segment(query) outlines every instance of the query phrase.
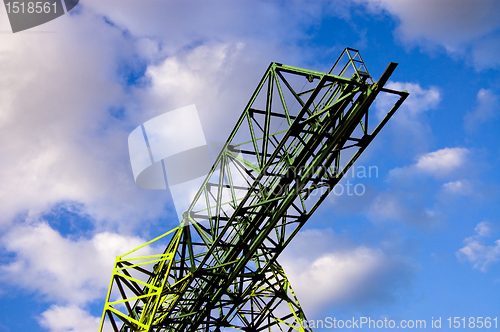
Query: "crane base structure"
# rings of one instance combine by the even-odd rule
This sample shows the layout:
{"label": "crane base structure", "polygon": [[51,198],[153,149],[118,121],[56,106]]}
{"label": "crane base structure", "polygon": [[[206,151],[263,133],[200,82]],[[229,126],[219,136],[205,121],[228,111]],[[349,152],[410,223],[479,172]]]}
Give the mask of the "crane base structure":
{"label": "crane base structure", "polygon": [[[99,331],[170,331],[311,331],[303,311],[277,258],[409,95],[407,91],[396,91],[384,87],[397,65],[391,62],[378,81],[373,82],[358,51],[347,47],[331,70],[326,73],[271,63],[261,80],[219,155],[177,228],[116,259]],[[390,95],[384,113],[369,111],[375,99],[381,93]],[[162,254],[150,254],[163,242],[168,243]]]}

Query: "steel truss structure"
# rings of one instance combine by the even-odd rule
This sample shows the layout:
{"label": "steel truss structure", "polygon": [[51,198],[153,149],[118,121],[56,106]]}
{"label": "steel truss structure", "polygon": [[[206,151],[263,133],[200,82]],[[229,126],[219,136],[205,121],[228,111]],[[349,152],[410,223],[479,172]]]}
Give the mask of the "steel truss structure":
{"label": "steel truss structure", "polygon": [[[329,73],[301,69],[272,62],[249,101],[219,156],[177,228],[133,251],[117,258],[100,328],[115,331],[228,331],[235,329],[246,331],[310,331],[306,318],[282,268],[276,259],[408,96],[407,91],[396,91],[383,87],[398,64],[390,63],[378,82],[373,82],[358,51],[346,48]],[[381,92],[394,95],[393,102],[380,122],[368,109]],[[153,255],[138,253],[169,237],[170,241],[163,254]],[[313,86],[304,90],[305,85]]]}

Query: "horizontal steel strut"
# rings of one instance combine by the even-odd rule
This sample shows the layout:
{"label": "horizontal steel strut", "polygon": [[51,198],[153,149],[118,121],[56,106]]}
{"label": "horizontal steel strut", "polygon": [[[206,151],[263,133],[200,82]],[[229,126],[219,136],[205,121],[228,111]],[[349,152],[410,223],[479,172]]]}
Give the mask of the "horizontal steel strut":
{"label": "horizontal steel strut", "polygon": [[[408,96],[407,91],[395,91],[383,87],[398,64],[390,63],[378,82],[373,82],[358,51],[346,48],[329,73],[324,73],[271,63],[256,89],[208,175],[177,228],[117,259],[101,323],[101,330],[124,331],[222,331],[236,329],[247,331],[310,331],[306,318],[282,268],[276,260],[280,254]],[[368,109],[380,92],[394,95],[391,106],[381,121],[376,121]],[[136,256],[140,251],[168,236],[171,240],[163,254]],[[314,84],[313,88],[304,89],[307,84]]]}

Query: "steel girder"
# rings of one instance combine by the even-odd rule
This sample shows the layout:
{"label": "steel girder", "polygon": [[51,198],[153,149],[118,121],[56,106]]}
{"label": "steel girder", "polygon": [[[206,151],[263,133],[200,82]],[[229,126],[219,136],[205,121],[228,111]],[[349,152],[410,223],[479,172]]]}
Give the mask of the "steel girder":
{"label": "steel girder", "polygon": [[[222,331],[236,329],[247,331],[310,331],[305,316],[277,258],[288,244],[408,96],[407,91],[395,91],[383,87],[397,65],[391,62],[377,83],[373,82],[358,51],[347,48],[330,71],[325,73],[271,63],[256,89],[217,159],[178,228],[117,259],[101,323],[101,330],[106,327],[114,331]],[[381,121],[375,121],[369,107],[380,92],[395,95],[394,102]],[[159,255],[132,255],[168,236],[170,241],[164,253]],[[303,89],[307,84],[312,84],[313,88]]]}

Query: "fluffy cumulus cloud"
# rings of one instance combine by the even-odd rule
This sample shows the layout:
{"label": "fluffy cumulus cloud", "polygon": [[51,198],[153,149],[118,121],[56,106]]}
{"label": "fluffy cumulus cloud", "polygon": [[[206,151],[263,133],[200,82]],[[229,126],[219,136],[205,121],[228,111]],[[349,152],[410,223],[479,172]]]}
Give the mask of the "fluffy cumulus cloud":
{"label": "fluffy cumulus cloud", "polygon": [[472,185],[470,181],[466,180],[455,180],[457,181],[452,181],[445,183],[442,187],[445,193],[458,194],[467,195],[471,193],[472,191]]}
{"label": "fluffy cumulus cloud", "polygon": [[[129,227],[136,221],[157,217],[163,210],[165,197],[135,188],[128,160],[126,140],[131,125],[124,118],[120,118],[119,111],[127,100],[123,76],[128,73],[120,64],[128,62],[134,64],[135,44],[123,36],[122,32],[108,24],[98,16],[84,12],[79,15],[64,17],[54,21],[52,28],[67,33],[47,34],[3,35],[0,45],[0,63],[2,74],[0,81],[0,140],[5,143],[0,146],[0,179],[2,183],[0,194],[1,224],[7,225],[20,212],[36,216],[62,201],[75,201],[83,204],[85,211],[97,220],[107,220],[117,223],[127,216]],[[8,22],[6,17],[1,17],[0,22]]]}
{"label": "fluffy cumulus cloud", "polygon": [[475,1],[465,0],[442,0],[438,1],[432,0],[411,1],[399,0],[355,0],[355,2],[366,4],[371,11],[377,13],[385,12],[399,19],[400,23],[396,31],[397,37],[409,44],[418,44],[428,48],[438,44],[451,54],[464,56],[474,64],[477,68],[496,67],[500,66],[500,61],[496,55],[500,47],[498,36],[500,32],[500,22],[496,19],[500,14],[500,7],[496,0],[479,0]]}
{"label": "fluffy cumulus cloud", "polygon": [[421,155],[414,164],[405,167],[392,169],[389,174],[390,178],[396,180],[402,180],[405,178],[414,177],[418,175],[430,175],[437,178],[443,178],[455,175],[460,171],[463,171],[470,163],[468,156],[470,153],[470,149],[459,147],[453,148],[445,148],[427,153]]}
{"label": "fluffy cumulus cloud", "polygon": [[[164,112],[191,104],[196,105],[206,137],[211,141],[225,141],[229,132],[244,106],[252,87],[258,80],[258,76],[264,72],[266,65],[262,65],[250,60],[246,61],[246,53],[251,51],[251,47],[243,43],[231,43],[209,42],[187,51],[182,51],[147,68],[144,79],[148,81],[149,88],[135,92],[144,102],[151,118],[160,112]],[[236,79],[241,74],[254,78],[244,82]],[[238,69],[242,62],[246,64],[245,69]],[[224,118],[221,114],[227,114]]]}
{"label": "fluffy cumulus cloud", "polygon": [[108,286],[114,262],[115,257],[141,245],[146,241],[138,237],[129,237],[107,232],[99,233],[89,239],[71,240],[63,236],[44,222],[39,222],[35,224],[15,227],[1,238],[5,250],[16,257],[11,262],[0,267],[2,280],[41,294],[48,300],[60,303],[68,303],[84,305],[102,296]]}
{"label": "fluffy cumulus cloud", "polygon": [[466,156],[469,150],[465,148],[445,148],[424,155],[420,157],[415,165],[416,169],[420,170],[427,173],[437,176],[447,175],[463,166],[466,160]]}
{"label": "fluffy cumulus cloud", "polygon": [[306,312],[317,314],[329,307],[357,304],[375,304],[395,300],[398,292],[404,291],[412,274],[414,267],[409,263],[396,254],[385,252],[381,249],[349,243],[346,239],[330,230],[310,230],[299,233],[287,249],[280,260],[290,281],[293,288]]}
{"label": "fluffy cumulus cloud", "polygon": [[[417,83],[409,82],[390,82],[386,83],[387,88],[400,91],[407,90],[410,94],[403,104],[393,117],[388,126],[392,133],[397,139],[392,142],[394,148],[398,153],[405,154],[417,152],[420,153],[427,150],[430,142],[431,131],[426,119],[426,112],[437,107],[441,99],[441,93],[437,87],[424,88]],[[386,114],[397,98],[396,96],[385,94],[380,94],[375,103],[377,114],[380,119]]]}
{"label": "fluffy cumulus cloud", "polygon": [[[290,33],[290,39],[307,35],[303,28],[304,24],[310,24],[327,13],[345,17],[348,11],[348,6],[344,4],[334,4],[320,3],[310,0],[292,0],[287,2],[286,6],[276,3],[260,0],[245,0],[237,2],[226,0],[219,1],[215,4],[206,3],[195,0],[173,0],[165,3],[154,0],[146,0],[140,3],[133,0],[112,0],[104,2],[96,0],[91,0],[84,3],[85,6],[108,17],[119,26],[125,27],[135,35],[150,35],[164,38],[167,45],[179,45],[186,41],[191,41],[197,37],[216,36],[220,39],[227,39],[239,36],[240,38],[281,39],[283,34]],[[176,33],[171,33],[174,28]]]}
{"label": "fluffy cumulus cloud", "polygon": [[475,234],[473,236],[469,237],[464,240],[465,246],[457,251],[456,254],[457,258],[461,261],[467,261],[472,264],[473,268],[481,270],[483,272],[487,272],[488,267],[500,259],[500,239],[496,240],[493,245],[488,245],[484,244],[485,240],[492,235],[493,223],[487,221],[483,221],[478,224],[475,229]]}
{"label": "fluffy cumulus cloud", "polygon": [[361,246],[344,252],[330,253],[321,256],[309,263],[301,266],[287,267],[287,271],[290,271],[289,276],[293,283],[295,290],[299,295],[306,294],[308,295],[301,298],[305,307],[315,307],[315,309],[325,306],[325,304],[338,304],[356,299],[359,300],[367,295],[373,295],[365,292],[371,288],[371,279],[378,276],[386,267],[386,258],[380,250],[373,249]]}
{"label": "fluffy cumulus cloud", "polygon": [[[378,194],[373,200],[368,210],[369,217],[375,221],[391,220],[402,221],[415,225],[428,226],[437,222],[442,218],[442,214],[436,208],[436,195],[440,189],[445,193],[452,194],[468,194],[471,189],[471,181],[461,178],[470,164],[469,157],[470,152],[467,148],[456,147],[454,148],[446,148],[424,154],[419,157],[415,163],[405,167],[391,169],[387,180],[390,185],[389,189]],[[435,181],[440,182],[439,186],[435,187]]]}
{"label": "fluffy cumulus cloud", "polygon": [[85,311],[78,307],[73,305],[67,306],[62,306],[54,305],[42,314],[39,320],[41,325],[42,326],[52,332],[65,332],[69,331],[78,332],[94,332],[98,330],[100,321],[99,319],[90,315]]}
{"label": "fluffy cumulus cloud", "polygon": [[[269,62],[270,54],[298,65],[303,60],[304,52],[294,52],[293,42],[283,45],[275,41],[285,33],[293,40],[302,37],[302,24],[309,24],[322,15],[319,5],[303,6],[295,2],[282,8],[278,5],[262,2],[260,7],[251,2],[220,2],[220,8],[203,3],[172,2],[168,3],[124,1],[91,1],[80,4],[76,15],[66,15],[43,26],[49,30],[58,30],[57,34],[2,35],[0,47],[0,67],[2,74],[0,81],[0,139],[7,144],[1,145],[0,178],[3,184],[0,193],[1,223],[8,224],[18,213],[41,214],[62,201],[72,201],[83,204],[83,210],[98,221],[117,223],[122,227],[131,229],[141,220],[151,220],[165,214],[164,206],[169,194],[141,190],[134,185],[127,155],[127,134],[137,125],[167,111],[196,103],[209,140],[224,140]],[[9,30],[5,11],[0,11],[2,29]],[[281,10],[289,11],[295,19],[288,19]],[[129,221],[126,225],[119,222],[125,218]]]}
{"label": "fluffy cumulus cloud", "polygon": [[[145,240],[138,237],[123,236],[107,232],[99,233],[88,239],[72,240],[63,236],[44,222],[32,223],[34,224],[15,227],[1,238],[4,249],[11,258],[7,264],[0,266],[0,279],[3,285],[1,291],[6,291],[14,285],[34,293],[48,302],[56,303],[39,316],[39,321],[42,326],[53,332],[66,331],[73,331],[84,332],[97,330],[100,318],[92,316],[85,308],[96,300],[102,298],[108,286],[115,258],[143,244]],[[142,248],[140,253],[145,255],[160,252],[162,248],[152,248],[148,247]]]}
{"label": "fluffy cumulus cloud", "polygon": [[500,112],[500,105],[498,96],[492,91],[488,89],[481,89],[477,94],[477,107],[472,111],[467,113],[464,117],[464,124],[467,131],[471,132],[475,131],[479,129],[481,125],[487,122],[496,118]]}

